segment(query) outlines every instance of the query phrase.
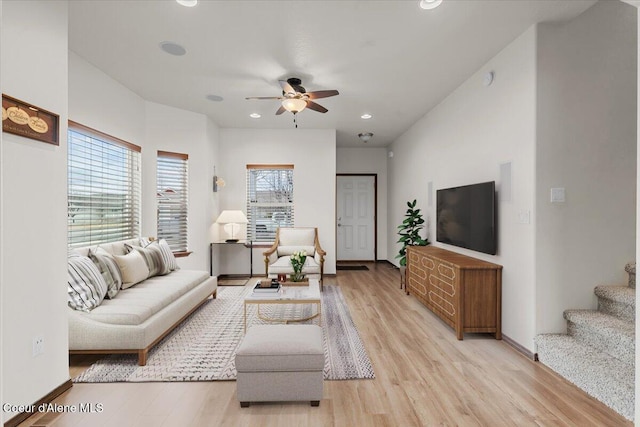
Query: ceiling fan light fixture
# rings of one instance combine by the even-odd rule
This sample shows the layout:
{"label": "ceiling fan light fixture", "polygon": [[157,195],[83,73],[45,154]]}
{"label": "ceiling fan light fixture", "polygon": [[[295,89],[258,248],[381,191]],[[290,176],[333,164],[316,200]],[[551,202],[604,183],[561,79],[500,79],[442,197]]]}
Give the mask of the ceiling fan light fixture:
{"label": "ceiling fan light fixture", "polygon": [[301,112],[306,108],[307,104],[305,100],[298,98],[287,98],[282,101],[282,105],[286,110],[295,114]]}
{"label": "ceiling fan light fixture", "polygon": [[197,5],[198,1],[199,0],[176,0],[177,3],[183,6],[188,7],[193,7]]}
{"label": "ceiling fan light fixture", "polygon": [[422,9],[429,10],[434,9],[439,6],[442,2],[442,0],[421,0],[420,2],[420,6]]}
{"label": "ceiling fan light fixture", "polygon": [[369,132],[365,132],[363,133],[359,133],[358,136],[364,143],[366,143],[372,138],[373,134],[374,133]]}
{"label": "ceiling fan light fixture", "polygon": [[257,113],[251,113],[250,116],[251,118],[256,119],[261,118],[261,114]]}
{"label": "ceiling fan light fixture", "polygon": [[372,118],[372,115],[368,113],[366,113],[361,115],[361,119],[367,120]]}

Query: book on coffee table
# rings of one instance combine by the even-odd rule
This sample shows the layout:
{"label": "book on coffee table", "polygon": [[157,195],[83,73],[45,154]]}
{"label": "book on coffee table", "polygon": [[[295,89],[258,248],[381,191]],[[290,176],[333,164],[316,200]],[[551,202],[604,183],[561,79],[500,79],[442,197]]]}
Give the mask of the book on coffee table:
{"label": "book on coffee table", "polygon": [[280,283],[276,282],[264,281],[258,281],[253,290],[254,293],[276,293],[280,290],[281,286]]}

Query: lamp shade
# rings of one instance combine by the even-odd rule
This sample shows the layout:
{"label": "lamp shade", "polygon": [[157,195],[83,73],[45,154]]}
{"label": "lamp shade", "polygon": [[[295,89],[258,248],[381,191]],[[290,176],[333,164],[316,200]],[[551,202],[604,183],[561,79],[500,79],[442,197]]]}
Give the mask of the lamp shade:
{"label": "lamp shade", "polygon": [[224,210],[219,216],[215,223],[225,224],[223,228],[224,228],[225,232],[229,234],[230,238],[226,239],[226,242],[236,242],[239,240],[236,236],[240,229],[241,228],[239,224],[245,224],[249,222],[243,212],[239,210]]}
{"label": "lamp shade", "polygon": [[229,223],[249,223],[244,213],[240,210],[224,210],[219,216],[216,221],[216,223],[226,224]]}
{"label": "lamp shade", "polygon": [[298,98],[287,98],[282,101],[282,105],[286,110],[295,114],[305,109],[307,105],[306,101],[302,99]]}

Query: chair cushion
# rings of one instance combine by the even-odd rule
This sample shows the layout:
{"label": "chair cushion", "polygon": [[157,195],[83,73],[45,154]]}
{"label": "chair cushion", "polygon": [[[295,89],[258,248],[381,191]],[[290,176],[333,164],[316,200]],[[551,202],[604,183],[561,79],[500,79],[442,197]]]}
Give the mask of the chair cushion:
{"label": "chair cushion", "polygon": [[296,252],[301,251],[305,251],[307,255],[313,257],[315,254],[315,250],[314,246],[278,246],[277,251],[278,256],[282,257],[283,256],[289,256]]}
{"label": "chair cushion", "polygon": [[314,246],[315,240],[315,228],[288,228],[280,228],[278,233],[279,239],[279,246]]}
{"label": "chair cushion", "polygon": [[[289,274],[293,273],[293,268],[290,261],[290,256],[283,256],[278,258],[274,263],[269,265],[269,274],[277,274],[284,273]],[[307,256],[305,263],[302,270],[302,274],[320,274],[320,265],[316,262],[314,258]]]}

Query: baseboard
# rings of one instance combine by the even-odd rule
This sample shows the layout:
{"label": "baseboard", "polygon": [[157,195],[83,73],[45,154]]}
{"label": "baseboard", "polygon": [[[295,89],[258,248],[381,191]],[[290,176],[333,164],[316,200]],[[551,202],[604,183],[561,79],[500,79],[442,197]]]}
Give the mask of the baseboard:
{"label": "baseboard", "polygon": [[388,260],[384,259],[386,260],[376,260],[376,263],[379,264],[387,264],[391,267],[398,269],[398,267],[393,264],[393,263]]}
{"label": "baseboard", "polygon": [[16,427],[20,424],[36,413],[38,413],[37,408],[41,405],[50,403],[56,398],[63,393],[68,390],[74,385],[71,379],[70,379],[65,382],[50,392],[32,405],[36,408],[36,412],[23,412],[16,415],[4,423],[4,427]]}
{"label": "baseboard", "polygon": [[502,340],[507,344],[526,357],[531,360],[537,360],[537,355],[533,353],[523,346],[514,340],[507,336],[503,334],[502,335]]}

